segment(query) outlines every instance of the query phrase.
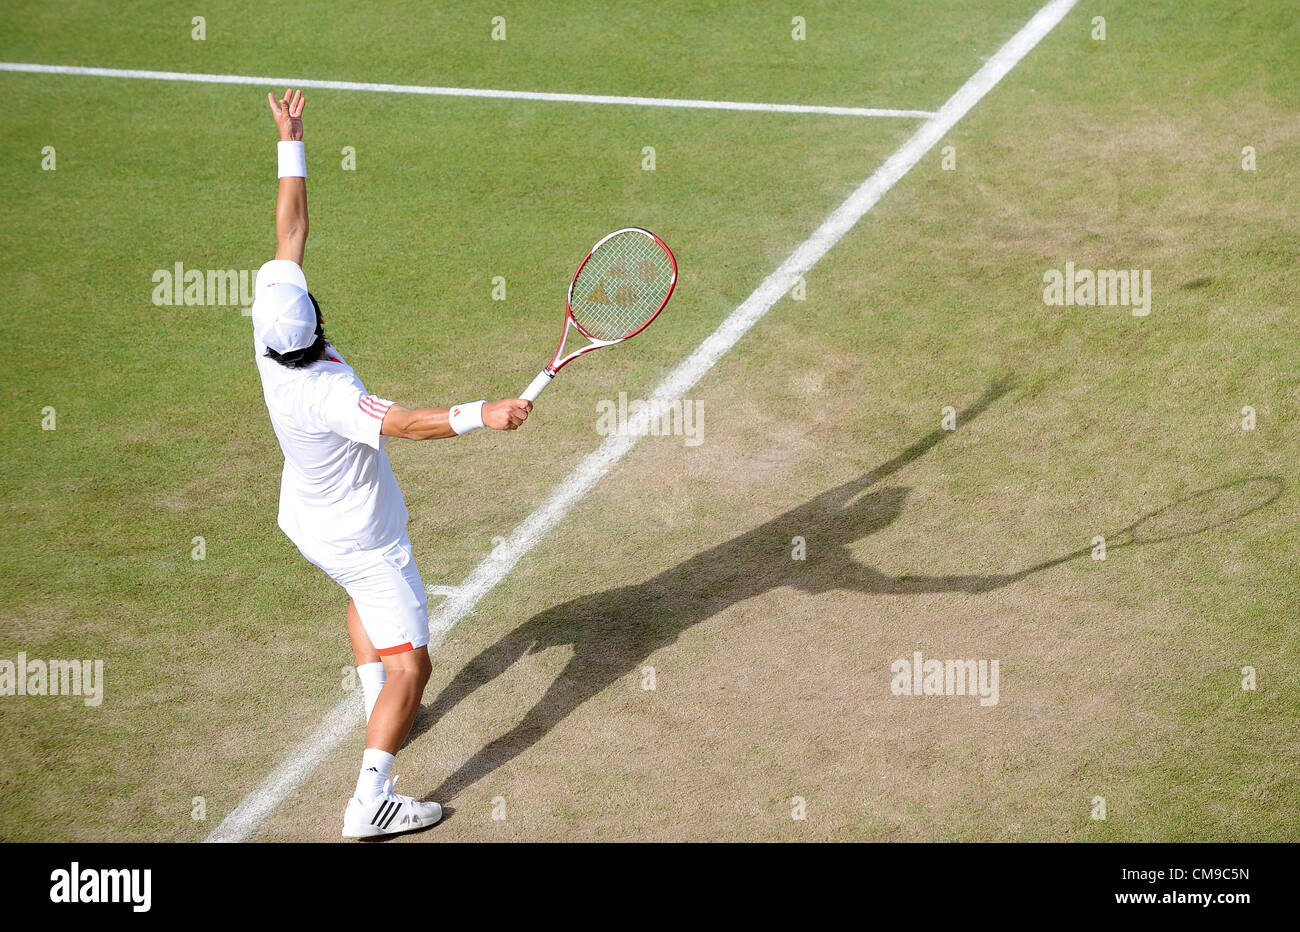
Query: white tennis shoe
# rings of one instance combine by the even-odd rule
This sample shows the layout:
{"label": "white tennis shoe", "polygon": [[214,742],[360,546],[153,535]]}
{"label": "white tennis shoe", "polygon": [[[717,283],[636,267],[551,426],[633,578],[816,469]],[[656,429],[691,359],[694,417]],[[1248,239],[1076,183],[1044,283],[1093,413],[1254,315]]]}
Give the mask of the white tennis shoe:
{"label": "white tennis shoe", "polygon": [[342,836],[346,838],[362,838],[401,833],[434,825],[441,820],[443,813],[442,808],[437,802],[424,802],[393,792],[394,779],[386,781],[380,795],[370,802],[364,802],[356,796],[350,799],[345,810]]}

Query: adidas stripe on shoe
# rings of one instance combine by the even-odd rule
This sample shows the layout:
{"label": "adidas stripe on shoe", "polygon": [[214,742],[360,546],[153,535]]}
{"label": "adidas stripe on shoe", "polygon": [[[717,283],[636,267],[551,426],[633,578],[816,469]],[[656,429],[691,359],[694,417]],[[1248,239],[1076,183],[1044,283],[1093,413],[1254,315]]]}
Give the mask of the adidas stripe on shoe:
{"label": "adidas stripe on shoe", "polygon": [[393,792],[393,781],[385,781],[383,792],[373,800],[367,803],[356,797],[350,799],[345,810],[342,834],[344,838],[361,838],[406,832],[434,825],[442,819],[442,808],[438,803],[421,801]]}

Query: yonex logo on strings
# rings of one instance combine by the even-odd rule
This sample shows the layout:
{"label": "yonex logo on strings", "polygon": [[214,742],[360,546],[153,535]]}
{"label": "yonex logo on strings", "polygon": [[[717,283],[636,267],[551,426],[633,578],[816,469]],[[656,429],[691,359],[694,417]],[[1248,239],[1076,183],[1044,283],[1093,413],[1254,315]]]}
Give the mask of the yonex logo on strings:
{"label": "yonex logo on strings", "polygon": [[[627,281],[633,277],[643,283],[650,284],[660,277],[664,270],[661,265],[648,259],[641,260],[634,269],[629,268],[626,257],[619,257],[609,270],[609,277],[599,282],[586,297],[590,303],[628,307],[635,303],[637,296],[636,291]],[[612,287],[612,295],[606,288],[607,282]]]}
{"label": "yonex logo on strings", "polygon": [[631,287],[625,284],[618,286],[614,291],[612,297],[607,293],[604,282],[600,282],[587,296],[588,301],[595,304],[609,305],[613,304],[622,307],[628,307],[634,304],[636,299],[635,293]]}

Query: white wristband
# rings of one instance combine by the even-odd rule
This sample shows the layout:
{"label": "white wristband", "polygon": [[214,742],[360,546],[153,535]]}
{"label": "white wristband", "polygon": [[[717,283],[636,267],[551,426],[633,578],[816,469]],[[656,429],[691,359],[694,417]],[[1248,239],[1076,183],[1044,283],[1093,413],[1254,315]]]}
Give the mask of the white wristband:
{"label": "white wristband", "polygon": [[280,141],[277,146],[278,164],[278,174],[280,178],[291,177],[306,178],[305,149],[303,141]]}
{"label": "white wristband", "polygon": [[456,405],[451,408],[449,414],[449,425],[458,436],[485,426],[482,417],[482,411],[485,401],[481,400],[475,402]]}

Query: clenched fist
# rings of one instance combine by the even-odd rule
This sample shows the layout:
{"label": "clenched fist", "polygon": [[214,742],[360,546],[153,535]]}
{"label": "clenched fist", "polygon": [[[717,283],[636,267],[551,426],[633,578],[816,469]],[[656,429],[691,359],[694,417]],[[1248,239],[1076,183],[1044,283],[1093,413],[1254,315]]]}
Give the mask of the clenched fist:
{"label": "clenched fist", "polygon": [[531,402],[517,398],[513,398],[486,403],[482,409],[482,419],[486,427],[499,430],[515,430],[525,421],[531,411],[533,406]]}

